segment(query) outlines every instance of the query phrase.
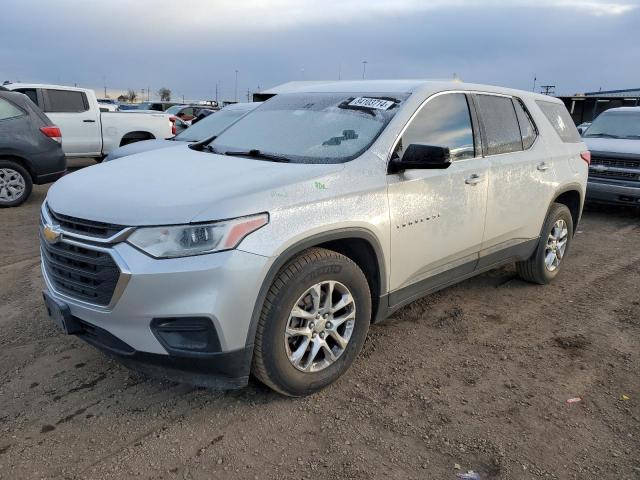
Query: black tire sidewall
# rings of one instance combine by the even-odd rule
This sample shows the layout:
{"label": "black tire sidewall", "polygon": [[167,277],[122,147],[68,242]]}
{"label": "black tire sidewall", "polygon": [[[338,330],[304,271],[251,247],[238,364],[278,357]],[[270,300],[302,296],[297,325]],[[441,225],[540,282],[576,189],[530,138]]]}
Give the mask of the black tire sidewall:
{"label": "black tire sidewall", "polygon": [[[279,389],[292,396],[300,396],[315,392],[335,381],[346,371],[356,358],[365,341],[371,317],[371,294],[364,275],[354,263],[342,256],[330,256],[307,264],[283,285],[273,303],[263,337],[264,364],[271,380]],[[354,329],[345,351],[335,363],[318,372],[306,373],[295,368],[288,359],[284,341],[284,331],[294,304],[306,289],[317,283],[328,280],[335,280],[346,286],[353,296],[356,308],[356,315]]]}
{"label": "black tire sidewall", "polygon": [[[565,205],[555,204],[548,215],[541,233],[540,239],[536,255],[536,265],[541,275],[547,283],[551,282],[561,271],[567,255],[570,249],[573,236],[573,221],[571,213]],[[545,259],[545,253],[548,237],[554,224],[560,219],[563,219],[567,225],[568,232],[567,243],[564,254],[559,266],[554,271],[550,271],[546,268]]]}
{"label": "black tire sidewall", "polygon": [[19,206],[29,198],[33,187],[32,179],[29,173],[23,166],[16,162],[9,160],[4,160],[0,159],[0,168],[6,168],[14,170],[20,174],[23,178],[25,183],[25,189],[23,195],[16,200],[9,202],[0,201],[0,208],[7,208]]}

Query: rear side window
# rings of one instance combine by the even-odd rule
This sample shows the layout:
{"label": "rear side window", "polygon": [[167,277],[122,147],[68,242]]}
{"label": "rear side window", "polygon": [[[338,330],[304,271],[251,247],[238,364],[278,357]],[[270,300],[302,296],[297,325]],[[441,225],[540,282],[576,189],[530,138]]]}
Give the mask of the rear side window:
{"label": "rear side window", "polygon": [[408,126],[396,148],[396,152],[401,159],[405,148],[412,144],[417,144],[446,147],[450,150],[451,159],[455,161],[475,157],[473,132],[467,100],[464,94],[454,93],[440,95],[427,102]]}
{"label": "rear side window", "polygon": [[521,133],[524,150],[530,149],[537,137],[537,130],[528,112],[525,108],[521,100],[514,98],[514,105]]}
{"label": "rear side window", "polygon": [[485,137],[487,150],[486,155],[493,155],[509,153],[523,150],[523,144],[515,109],[511,98],[507,97],[482,94],[475,96]]}
{"label": "rear side window", "polygon": [[45,112],[70,113],[74,113],[83,112],[89,110],[85,92],[47,89],[46,91],[47,99]]}
{"label": "rear side window", "polygon": [[571,117],[564,104],[559,103],[555,103],[539,100],[535,101],[554,128],[564,143],[578,143],[582,141],[579,133]]}
{"label": "rear side window", "polygon": [[37,92],[35,89],[18,89],[17,91],[24,94],[35,104],[39,106]]}
{"label": "rear side window", "polygon": [[3,120],[20,117],[26,114],[19,108],[12,103],[0,97],[0,121]]}

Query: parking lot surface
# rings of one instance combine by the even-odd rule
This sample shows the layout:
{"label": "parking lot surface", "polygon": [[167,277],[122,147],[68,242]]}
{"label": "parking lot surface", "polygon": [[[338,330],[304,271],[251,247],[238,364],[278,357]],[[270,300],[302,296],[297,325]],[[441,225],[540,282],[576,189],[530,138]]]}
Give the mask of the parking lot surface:
{"label": "parking lot surface", "polygon": [[586,211],[563,271],[552,286],[535,286],[519,281],[512,266],[493,271],[408,305],[383,324],[371,327],[365,348],[349,373],[312,398],[286,399],[253,382],[245,390],[217,392],[145,378],[131,372],[76,338],[62,335],[47,317],[42,303],[37,230],[38,209],[46,194],[46,187],[35,187],[33,197],[22,207],[0,211],[0,474],[0,478],[218,478],[263,479],[314,478],[456,479],[456,473],[474,469],[483,478],[640,479],[640,212],[596,206]]}

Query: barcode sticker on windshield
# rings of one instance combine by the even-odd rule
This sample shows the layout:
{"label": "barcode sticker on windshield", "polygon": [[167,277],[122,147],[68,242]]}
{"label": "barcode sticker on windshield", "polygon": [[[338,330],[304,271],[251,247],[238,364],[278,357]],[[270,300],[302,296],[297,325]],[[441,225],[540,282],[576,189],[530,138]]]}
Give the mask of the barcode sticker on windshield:
{"label": "barcode sticker on windshield", "polygon": [[375,109],[386,110],[390,108],[394,105],[394,101],[385,100],[376,98],[362,97],[357,97],[348,104],[349,106],[360,107]]}

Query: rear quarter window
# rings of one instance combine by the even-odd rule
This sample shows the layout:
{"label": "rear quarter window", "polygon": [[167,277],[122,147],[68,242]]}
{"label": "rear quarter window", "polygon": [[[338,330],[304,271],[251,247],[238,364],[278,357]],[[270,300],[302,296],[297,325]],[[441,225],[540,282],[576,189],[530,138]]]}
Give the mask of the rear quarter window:
{"label": "rear quarter window", "polygon": [[549,121],[563,142],[568,143],[580,143],[582,140],[578,131],[571,117],[564,104],[540,100],[536,100],[536,103]]}
{"label": "rear quarter window", "polygon": [[22,110],[12,103],[0,97],[0,121],[23,116],[26,114]]}

